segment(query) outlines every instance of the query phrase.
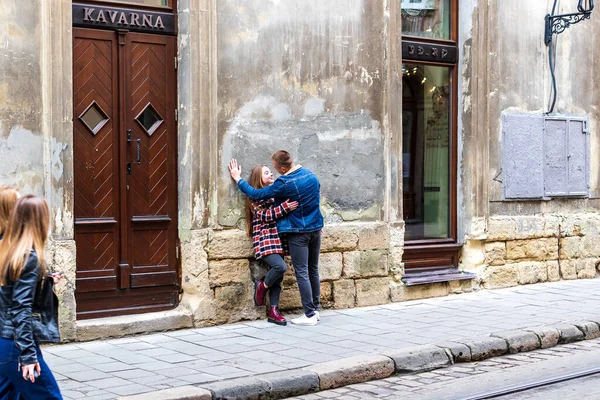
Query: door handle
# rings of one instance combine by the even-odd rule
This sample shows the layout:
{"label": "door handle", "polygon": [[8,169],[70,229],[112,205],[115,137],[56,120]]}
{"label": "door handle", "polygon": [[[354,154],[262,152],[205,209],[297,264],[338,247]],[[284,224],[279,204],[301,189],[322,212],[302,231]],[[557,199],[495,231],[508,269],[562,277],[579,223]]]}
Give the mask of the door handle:
{"label": "door handle", "polygon": [[132,139],[131,137],[132,133],[132,129],[128,129],[127,132],[127,142],[129,143],[133,142],[137,142],[137,157],[136,161],[132,162],[127,162],[127,174],[130,175],[131,173],[131,165],[134,164],[140,165],[141,163],[141,139]]}

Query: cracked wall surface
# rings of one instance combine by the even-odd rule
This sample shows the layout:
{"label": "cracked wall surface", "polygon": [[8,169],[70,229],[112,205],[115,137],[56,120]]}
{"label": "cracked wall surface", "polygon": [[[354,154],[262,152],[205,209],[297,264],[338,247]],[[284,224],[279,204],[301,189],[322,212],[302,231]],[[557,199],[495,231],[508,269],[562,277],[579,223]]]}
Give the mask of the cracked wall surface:
{"label": "cracked wall surface", "polygon": [[17,185],[25,193],[43,194],[44,178],[42,122],[42,94],[40,90],[42,86],[41,63],[41,8],[38,0],[25,3],[11,0],[3,3],[0,12],[0,20],[5,28],[0,31],[0,102],[0,152],[3,162],[3,166],[0,171],[0,183]]}
{"label": "cracked wall surface", "polygon": [[322,199],[327,222],[339,222],[353,220],[381,221],[385,188],[383,114],[383,96],[385,84],[385,40],[383,2],[371,2],[368,8],[363,0],[318,2],[312,0],[305,3],[255,0],[249,1],[228,0],[219,2],[217,9],[218,132],[220,153],[218,194],[219,198],[218,224],[233,227],[239,219],[240,199],[228,178],[226,166],[231,157],[237,158],[244,168],[245,178],[255,165],[270,164],[269,154],[281,147],[290,151],[298,163],[316,172],[322,183]]}

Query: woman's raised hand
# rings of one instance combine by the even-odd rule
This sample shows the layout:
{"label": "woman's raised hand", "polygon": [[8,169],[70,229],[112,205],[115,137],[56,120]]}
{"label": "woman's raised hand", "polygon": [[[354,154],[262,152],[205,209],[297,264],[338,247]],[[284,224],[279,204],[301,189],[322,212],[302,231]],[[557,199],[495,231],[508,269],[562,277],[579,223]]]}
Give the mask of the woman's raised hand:
{"label": "woman's raised hand", "polygon": [[232,158],[228,166],[231,177],[236,183],[241,179],[241,167],[238,163],[236,159]]}
{"label": "woman's raised hand", "polygon": [[295,210],[298,206],[298,201],[292,201],[292,203],[289,199],[284,202],[286,202],[288,207],[290,210],[291,211]]}

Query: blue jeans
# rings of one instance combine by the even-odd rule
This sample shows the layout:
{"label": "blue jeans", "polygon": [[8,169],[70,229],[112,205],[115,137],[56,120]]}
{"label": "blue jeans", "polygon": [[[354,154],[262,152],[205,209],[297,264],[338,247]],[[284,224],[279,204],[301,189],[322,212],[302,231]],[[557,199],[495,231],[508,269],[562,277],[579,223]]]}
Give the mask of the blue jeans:
{"label": "blue jeans", "polygon": [[37,355],[41,370],[40,376],[36,378],[34,383],[24,379],[22,373],[19,369],[19,352],[12,339],[0,338],[0,399],[19,399],[19,393],[21,399],[28,400],[42,399],[46,400],[63,400],[57,383],[52,373],[44,360],[39,346],[37,346]]}
{"label": "blue jeans", "polygon": [[279,306],[281,288],[281,284],[284,274],[287,270],[287,266],[281,254],[268,254],[261,259],[269,265],[269,269],[264,279],[264,283],[269,287],[268,295],[269,293],[269,302],[270,306]]}
{"label": "blue jeans", "polygon": [[318,267],[319,257],[321,242],[321,230],[312,232],[294,233],[287,233],[289,249],[299,290],[304,313],[308,317],[314,316],[314,312],[319,309],[320,299],[320,281]]}

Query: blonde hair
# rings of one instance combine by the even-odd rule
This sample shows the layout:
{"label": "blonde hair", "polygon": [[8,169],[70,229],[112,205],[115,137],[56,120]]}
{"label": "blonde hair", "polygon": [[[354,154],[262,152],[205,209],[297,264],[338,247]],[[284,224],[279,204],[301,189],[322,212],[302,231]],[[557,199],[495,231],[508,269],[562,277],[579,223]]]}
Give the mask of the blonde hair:
{"label": "blonde hair", "polygon": [[47,275],[44,250],[48,235],[49,219],[48,205],[44,199],[33,195],[27,195],[18,199],[8,221],[8,225],[3,238],[0,242],[0,286],[4,286],[9,278],[13,283],[20,278],[23,269],[29,259],[32,248],[37,252],[39,273],[41,277]]}
{"label": "blonde hair", "polygon": [[6,230],[11,211],[12,211],[17,200],[19,196],[17,188],[13,186],[0,186],[0,234],[4,234]]}

